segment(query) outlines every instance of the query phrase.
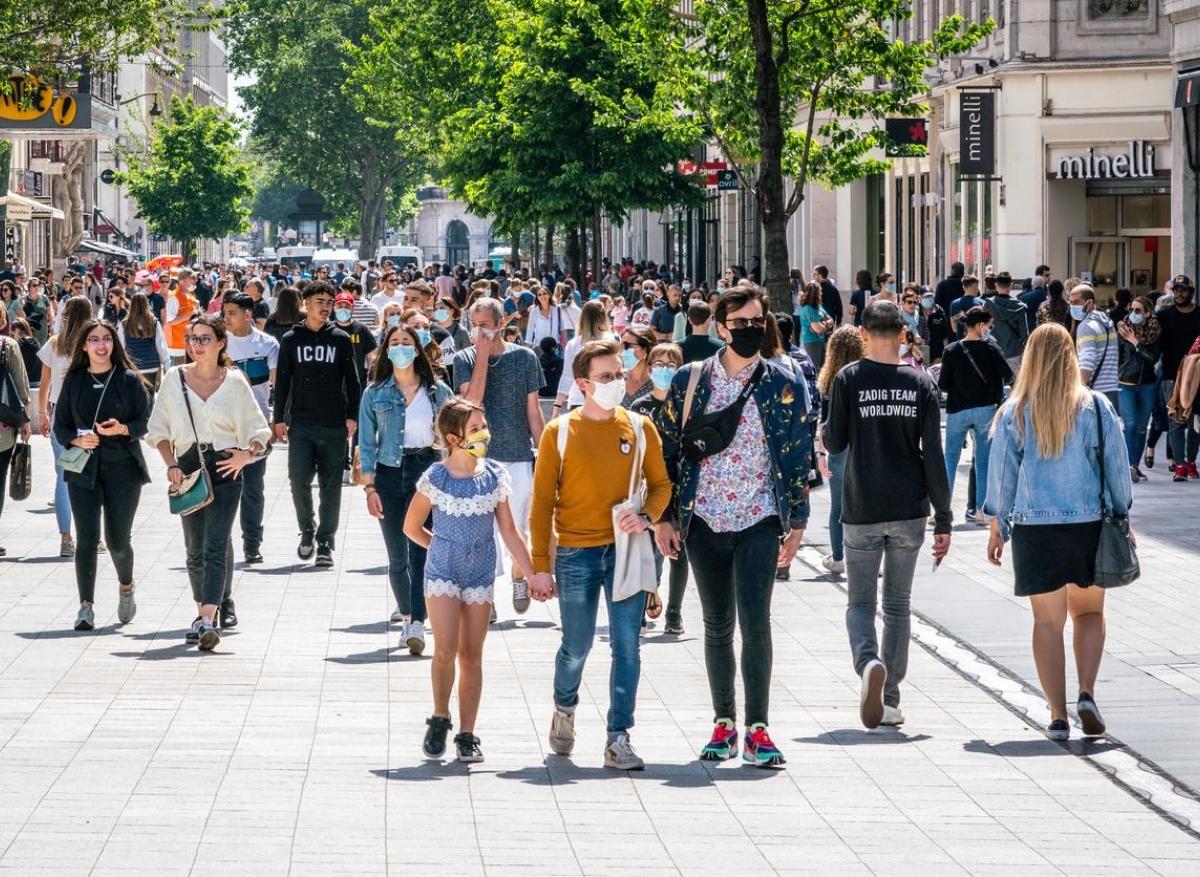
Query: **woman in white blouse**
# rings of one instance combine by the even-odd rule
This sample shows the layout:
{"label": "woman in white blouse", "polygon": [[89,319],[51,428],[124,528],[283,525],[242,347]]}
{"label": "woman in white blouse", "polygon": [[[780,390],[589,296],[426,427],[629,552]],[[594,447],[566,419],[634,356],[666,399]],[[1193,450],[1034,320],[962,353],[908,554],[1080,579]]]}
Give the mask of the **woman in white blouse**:
{"label": "woman in white blouse", "polygon": [[561,344],[563,332],[570,326],[569,319],[555,302],[549,288],[542,286],[536,289],[535,305],[529,309],[525,333],[525,341],[530,347],[538,348],[543,337],[551,337]]}
{"label": "woman in white blouse", "polygon": [[232,568],[231,529],[241,501],[240,471],[266,451],[270,435],[268,425],[245,377],[231,362],[227,353],[226,331],[218,314],[193,317],[185,337],[188,364],[169,369],[155,400],[146,441],[157,449],[167,466],[171,487],[178,487],[186,476],[205,466],[212,483],[213,500],[208,506],[181,518],[187,553],[187,568],[198,614],[187,636],[187,642],[197,642],[201,650],[211,650],[221,641],[215,625],[219,607],[222,627],[233,627],[237,620],[226,588]]}

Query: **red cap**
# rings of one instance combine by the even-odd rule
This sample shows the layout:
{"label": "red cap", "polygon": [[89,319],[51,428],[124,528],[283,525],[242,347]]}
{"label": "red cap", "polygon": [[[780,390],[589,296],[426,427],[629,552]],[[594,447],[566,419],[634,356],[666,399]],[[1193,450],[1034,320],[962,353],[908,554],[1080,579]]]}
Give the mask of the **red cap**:
{"label": "red cap", "polygon": [[343,305],[353,308],[355,300],[353,294],[348,292],[340,292],[335,298],[334,304],[336,308]]}

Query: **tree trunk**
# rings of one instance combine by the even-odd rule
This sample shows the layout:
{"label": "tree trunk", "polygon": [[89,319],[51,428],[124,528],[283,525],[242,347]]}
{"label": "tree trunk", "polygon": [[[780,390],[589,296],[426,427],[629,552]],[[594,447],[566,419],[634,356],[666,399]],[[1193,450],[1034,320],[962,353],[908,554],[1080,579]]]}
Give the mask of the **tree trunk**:
{"label": "tree trunk", "polygon": [[531,267],[536,271],[541,264],[541,239],[540,224],[536,222],[532,225],[531,236],[531,240],[532,256]]}
{"label": "tree trunk", "polygon": [[574,275],[578,288],[583,289],[585,284],[585,276],[587,269],[589,249],[589,237],[587,226],[581,224],[578,231],[579,237],[579,259],[577,265],[577,270]]}
{"label": "tree trunk", "polygon": [[510,265],[519,265],[520,261],[520,245],[521,235],[519,227],[512,233],[510,243],[510,254],[509,261]]}
{"label": "tree trunk", "polygon": [[[599,287],[602,278],[601,269],[602,256],[600,243],[601,239],[601,208],[597,205],[593,208],[592,225],[592,279]],[[585,285],[581,290],[586,298],[588,290]]]}
{"label": "tree trunk", "polygon": [[566,262],[567,272],[578,281],[579,269],[581,261],[581,242],[578,228],[572,227],[567,231],[566,246]]}
{"label": "tree trunk", "polygon": [[366,260],[374,258],[380,242],[380,227],[386,212],[388,188],[384,186],[373,186],[365,189],[365,195],[360,203],[359,232],[360,243],[358,250],[359,259]]}
{"label": "tree trunk", "polygon": [[772,310],[791,313],[790,270],[786,233],[787,218],[782,160],[784,141],[779,75],[774,52],[767,0],[747,0],[747,8],[755,55],[755,106],[759,127],[759,144],[760,160],[755,191],[758,214],[763,226],[765,249],[763,284],[769,293]]}
{"label": "tree trunk", "polygon": [[548,223],[545,229],[545,242],[542,254],[542,260],[541,264],[552,266],[555,260],[554,255],[554,237],[555,227],[553,223]]}

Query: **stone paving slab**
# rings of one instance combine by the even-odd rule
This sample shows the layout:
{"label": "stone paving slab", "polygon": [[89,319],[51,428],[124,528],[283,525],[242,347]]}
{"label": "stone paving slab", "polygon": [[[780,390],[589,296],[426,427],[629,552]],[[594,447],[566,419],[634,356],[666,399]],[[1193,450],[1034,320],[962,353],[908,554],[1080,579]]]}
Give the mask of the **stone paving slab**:
{"label": "stone paving slab", "polygon": [[504,602],[486,645],[484,702],[477,727],[488,761],[472,768],[425,763],[418,752],[429,708],[428,661],[397,652],[380,534],[357,491],[347,491],[336,568],[323,572],[293,564],[294,534],[282,453],[269,458],[266,564],[236,574],[240,627],[208,656],[182,646],[182,635],[192,616],[178,523],[167,514],[161,472],[144,495],[135,526],[139,613],[132,625],[116,626],[112,564],[101,558],[96,633],[71,632],[76,602],[71,564],[58,561],[52,515],[46,515],[48,448],[37,441],[35,494],[23,503],[7,503],[0,529],[9,556],[0,568],[0,782],[0,872],[19,874],[390,874],[437,868],[453,874],[932,874],[1200,874],[1200,841],[1162,818],[914,643],[903,703],[910,723],[901,730],[863,731],[857,722],[857,690],[843,625],[844,597],[835,585],[795,569],[793,581],[777,585],[774,607],[775,672],[771,730],[790,762],[787,771],[763,772],[735,763],[716,766],[695,760],[712,722],[694,589],[685,602],[686,635],[676,640],[650,630],[643,642],[636,743],[648,770],[626,775],[601,767],[608,672],[604,618],[582,689],[575,757],[553,757],[546,747],[558,607],[537,604],[520,620]]}

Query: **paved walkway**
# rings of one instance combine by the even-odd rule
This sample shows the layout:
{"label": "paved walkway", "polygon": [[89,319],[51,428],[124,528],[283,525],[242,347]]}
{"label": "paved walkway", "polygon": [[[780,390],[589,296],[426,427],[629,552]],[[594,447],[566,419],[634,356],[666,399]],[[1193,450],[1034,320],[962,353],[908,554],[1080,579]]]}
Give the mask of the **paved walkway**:
{"label": "paved walkway", "polygon": [[[428,661],[397,652],[381,538],[357,491],[348,491],[336,568],[325,572],[294,564],[294,523],[286,491],[284,454],[270,458],[266,564],[238,573],[236,594],[242,626],[204,657],[181,642],[192,616],[178,523],[167,514],[161,475],[146,491],[136,526],[139,614],[132,625],[116,627],[112,565],[102,559],[96,633],[71,632],[76,603],[71,567],[58,561],[48,498],[48,448],[35,442],[37,489],[30,501],[7,504],[0,529],[9,557],[0,567],[0,869],[18,873],[408,873],[493,874],[1048,873],[1200,874],[1200,839],[1165,819],[1072,751],[1045,741],[1033,725],[915,643],[903,701],[910,723],[902,730],[863,731],[857,723],[857,691],[842,622],[844,599],[838,585],[796,565],[792,581],[776,588],[772,729],[790,764],[782,773],[695,761],[711,722],[694,590],[684,607],[688,633],[678,641],[652,633],[646,638],[635,741],[649,768],[631,776],[600,767],[608,671],[604,629],[585,678],[574,759],[551,756],[545,744],[558,607],[538,604],[519,620],[501,600],[501,622],[487,639],[484,704],[478,727],[488,761],[472,768],[424,763],[418,750],[429,708]],[[962,601],[1003,594],[1002,579],[976,584],[977,573],[953,557],[938,585],[963,577]],[[1144,634],[1116,611],[1111,628],[1114,645]]]}

